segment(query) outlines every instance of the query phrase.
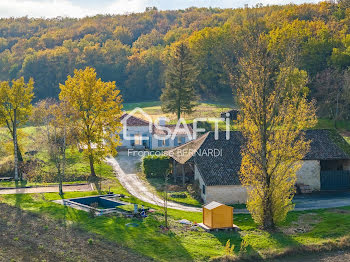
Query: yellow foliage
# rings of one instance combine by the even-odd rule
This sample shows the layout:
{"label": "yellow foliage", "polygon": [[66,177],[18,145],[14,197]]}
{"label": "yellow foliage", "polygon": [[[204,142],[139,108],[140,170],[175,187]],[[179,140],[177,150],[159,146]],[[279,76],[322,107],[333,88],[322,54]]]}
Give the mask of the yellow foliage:
{"label": "yellow foliage", "polygon": [[122,113],[122,99],[119,91],[116,87],[114,82],[104,82],[100,79],[97,79],[95,69],[88,67],[83,70],[75,70],[73,77],[69,76],[64,85],[60,85],[61,92],[59,96],[60,100],[68,104],[74,110],[76,115],[75,124],[80,148],[90,160],[91,174],[95,175],[93,164],[97,161],[101,161],[108,154],[116,155],[116,148],[119,144],[119,138],[118,133],[121,129],[120,117]]}
{"label": "yellow foliage", "polygon": [[250,52],[250,56],[240,61],[243,73],[241,78],[242,86],[238,91],[239,102],[242,110],[239,120],[239,126],[245,139],[245,146],[242,150],[241,181],[243,186],[247,188],[248,194],[247,207],[256,222],[266,228],[271,228],[277,223],[285,219],[287,212],[293,209],[292,199],[295,192],[296,173],[301,166],[301,161],[308,151],[310,142],[305,139],[304,130],[316,124],[315,108],[313,103],[308,102],[307,98],[308,90],[306,86],[307,80],[307,72],[292,67],[284,66],[280,67],[276,74],[274,62],[266,48],[258,48]]}

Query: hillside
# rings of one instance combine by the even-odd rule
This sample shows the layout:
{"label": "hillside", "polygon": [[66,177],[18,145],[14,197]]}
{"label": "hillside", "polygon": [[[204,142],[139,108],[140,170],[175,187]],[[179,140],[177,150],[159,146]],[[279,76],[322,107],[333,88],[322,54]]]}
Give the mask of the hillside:
{"label": "hillside", "polygon": [[327,2],[316,4],[273,6],[239,9],[216,9],[196,8],[174,11],[160,11],[151,7],[143,13],[111,16],[102,15],[80,19],[65,18],[47,19],[31,19],[27,18],[9,19],[0,19],[0,80],[6,80],[21,76],[26,78],[33,77],[36,83],[35,87],[36,101],[48,97],[56,97],[59,92],[59,86],[74,69],[89,66],[95,67],[100,77],[104,80],[116,81],[117,86],[121,89],[125,102],[135,102],[159,99],[164,82],[164,70],[167,64],[167,56],[170,46],[181,39],[188,42],[199,72],[197,88],[204,100],[221,100],[225,98],[226,102],[232,102],[232,90],[227,64],[235,67],[244,36],[252,30],[252,21],[264,29],[271,48],[283,54],[292,42],[299,52],[298,66],[308,72],[311,97],[316,98],[320,107],[320,115],[327,117],[335,117],[335,100],[339,99],[338,117],[348,115],[346,97],[338,95],[346,92],[350,82],[350,75],[347,69],[350,64],[350,47],[349,27],[350,9],[344,0],[338,4]]}

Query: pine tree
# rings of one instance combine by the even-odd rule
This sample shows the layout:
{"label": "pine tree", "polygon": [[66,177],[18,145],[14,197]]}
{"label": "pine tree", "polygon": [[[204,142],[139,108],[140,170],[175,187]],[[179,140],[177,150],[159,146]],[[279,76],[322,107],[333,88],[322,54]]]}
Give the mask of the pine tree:
{"label": "pine tree", "polygon": [[195,89],[195,82],[197,74],[189,49],[185,43],[181,42],[175,46],[172,52],[167,70],[166,71],[166,87],[163,89],[161,97],[162,107],[162,111],[166,113],[176,113],[178,120],[183,113],[189,114],[192,113],[194,108],[197,104],[197,100],[198,98]]}

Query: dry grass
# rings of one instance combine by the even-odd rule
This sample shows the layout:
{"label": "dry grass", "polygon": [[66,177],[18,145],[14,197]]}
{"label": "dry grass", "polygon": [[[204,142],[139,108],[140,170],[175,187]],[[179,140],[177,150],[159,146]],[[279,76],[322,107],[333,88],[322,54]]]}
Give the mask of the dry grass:
{"label": "dry grass", "polygon": [[115,243],[109,242],[94,234],[86,232],[71,224],[62,222],[61,223],[43,216],[26,212],[18,208],[9,206],[5,204],[0,204],[0,232],[1,236],[0,257],[0,261],[117,261],[149,261],[139,256]]}

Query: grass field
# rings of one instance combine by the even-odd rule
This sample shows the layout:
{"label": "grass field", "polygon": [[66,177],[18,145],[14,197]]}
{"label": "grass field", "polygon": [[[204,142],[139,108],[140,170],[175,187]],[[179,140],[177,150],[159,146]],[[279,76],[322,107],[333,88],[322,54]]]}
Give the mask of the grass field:
{"label": "grass field", "polygon": [[[208,103],[200,103],[194,110],[193,114],[187,114],[183,115],[184,119],[189,122],[195,118],[219,118],[221,113],[228,111],[230,107],[223,105]],[[163,116],[169,117],[171,123],[172,122],[176,121],[176,114],[166,114],[162,112],[161,108],[161,104],[158,100],[154,102],[134,103],[128,103],[124,104],[124,110],[127,112],[133,111],[132,110],[137,107],[142,108],[143,111],[150,115],[154,122],[156,120],[160,117]],[[142,114],[138,113],[137,112],[136,117],[144,118]]]}
{"label": "grass field", "polygon": [[[218,232],[208,233],[201,230],[193,231],[188,227],[179,224],[175,221],[183,218],[200,223],[202,218],[200,213],[194,213],[175,210],[169,210],[170,230],[166,231],[161,230],[160,226],[163,222],[163,214],[160,208],[140,202],[139,203],[156,209],[156,212],[148,217],[143,221],[112,216],[106,216],[94,218],[90,217],[88,213],[59,205],[50,201],[59,198],[58,194],[50,193],[48,194],[16,195],[1,196],[1,202],[32,212],[45,215],[67,224],[75,223],[88,232],[95,233],[106,239],[130,248],[143,255],[162,261],[207,261],[212,258],[224,255],[224,247],[229,238],[234,247],[235,254],[244,253],[263,257],[267,254],[273,254],[282,252],[286,249],[312,245],[322,245],[326,243],[342,243],[350,234],[350,208],[345,208],[329,210],[320,210],[309,212],[291,212],[288,216],[286,221],[278,231],[271,233],[259,230],[249,215],[234,215],[234,222],[243,230],[239,232]],[[66,193],[65,198],[89,195],[98,193],[80,193]],[[131,228],[125,225],[132,222],[140,225],[135,228]],[[132,198],[126,198],[127,201],[139,202]],[[118,192],[118,188],[113,188],[113,191]]]}
{"label": "grass field", "polygon": [[[103,179],[100,190],[93,192],[70,192],[63,196],[67,198],[106,193],[109,189],[115,193],[121,193],[126,195],[124,201],[141,204],[156,210],[150,216],[143,220],[132,219],[113,216],[107,216],[92,218],[88,213],[53,203],[52,201],[61,198],[55,193],[19,195],[6,195],[0,196],[1,202],[21,210],[39,215],[40,219],[30,220],[39,227],[46,228],[47,224],[40,218],[47,217],[59,225],[60,231],[65,226],[76,225],[87,234],[98,234],[102,239],[118,244],[118,246],[129,248],[141,255],[152,258],[158,261],[208,261],[213,258],[225,255],[225,245],[228,239],[233,244],[235,254],[245,254],[263,257],[282,253],[287,250],[294,250],[304,249],[321,250],[335,246],[340,248],[349,246],[350,233],[350,207],[343,208],[289,213],[285,222],[281,224],[276,232],[268,232],[258,229],[250,215],[240,214],[234,214],[234,223],[241,228],[241,232],[216,232],[208,233],[201,230],[193,230],[187,226],[181,225],[175,221],[182,219],[187,219],[194,222],[202,222],[202,214],[169,209],[170,231],[165,231],[160,227],[163,223],[164,218],[162,208],[145,203],[133,197],[123,188],[115,177],[110,166],[103,163],[95,169]],[[49,162],[45,151],[40,143],[40,137],[36,128],[32,127],[21,128],[23,152],[38,151],[35,157],[45,162],[44,171],[49,172],[53,167]],[[78,152],[74,150],[68,150],[69,172],[73,174],[88,174],[89,172],[87,160]],[[210,104],[201,104],[193,115],[188,116],[188,119],[199,116],[218,115],[226,108]],[[130,110],[136,106],[142,107],[154,117],[161,115],[159,101],[150,103],[126,104],[125,109]],[[6,142],[6,132],[3,128],[0,132],[0,137],[4,145],[0,146],[0,163],[11,158],[6,148],[12,146]],[[21,243],[24,234],[10,235],[12,239],[6,239],[8,246],[14,243]],[[200,204],[193,199],[189,197],[183,199],[175,198],[173,200],[196,206]],[[321,119],[318,124],[319,128],[334,128],[333,122]],[[349,130],[348,122],[340,122],[336,125],[343,133]],[[13,209],[3,208],[0,212],[2,218],[6,219],[4,212]],[[27,232],[34,240],[37,232],[33,231]],[[128,227],[127,223],[139,223],[138,227]],[[41,183],[29,182],[25,185],[36,185]],[[4,183],[5,186],[14,186],[10,183]],[[0,258],[4,250],[0,248]],[[50,244],[43,241],[42,245]],[[160,182],[154,181],[154,186]]]}

